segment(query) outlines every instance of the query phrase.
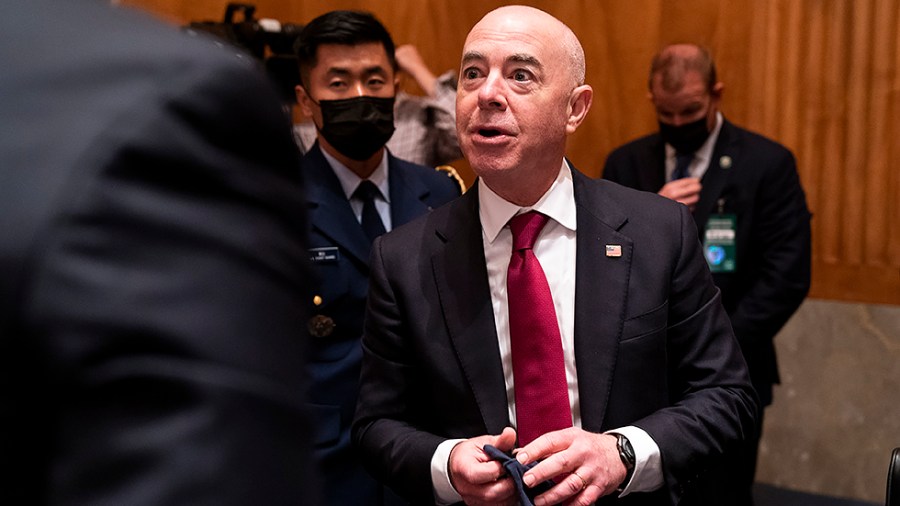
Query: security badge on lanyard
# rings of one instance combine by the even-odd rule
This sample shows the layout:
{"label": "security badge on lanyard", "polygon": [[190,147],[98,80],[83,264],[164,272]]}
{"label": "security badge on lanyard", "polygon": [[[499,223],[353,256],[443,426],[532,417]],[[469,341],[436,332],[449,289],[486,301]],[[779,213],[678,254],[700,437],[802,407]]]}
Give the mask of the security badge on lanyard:
{"label": "security badge on lanyard", "polygon": [[736,268],[736,216],[732,214],[723,214],[725,199],[718,199],[718,213],[709,217],[705,231],[703,245],[703,251],[711,273],[727,273],[734,272]]}

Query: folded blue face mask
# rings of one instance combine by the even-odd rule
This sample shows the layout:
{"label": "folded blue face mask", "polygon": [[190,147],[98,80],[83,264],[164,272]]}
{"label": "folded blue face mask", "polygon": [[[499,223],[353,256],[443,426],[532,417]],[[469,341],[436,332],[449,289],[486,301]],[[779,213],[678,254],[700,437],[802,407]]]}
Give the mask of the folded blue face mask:
{"label": "folded blue face mask", "polygon": [[491,459],[500,462],[508,474],[513,480],[517,490],[521,506],[534,506],[534,498],[548,490],[556,484],[551,480],[547,480],[531,488],[525,486],[523,480],[523,476],[526,471],[538,464],[538,462],[533,462],[527,465],[522,464],[514,457],[507,453],[502,451],[491,445],[485,445],[484,450]]}

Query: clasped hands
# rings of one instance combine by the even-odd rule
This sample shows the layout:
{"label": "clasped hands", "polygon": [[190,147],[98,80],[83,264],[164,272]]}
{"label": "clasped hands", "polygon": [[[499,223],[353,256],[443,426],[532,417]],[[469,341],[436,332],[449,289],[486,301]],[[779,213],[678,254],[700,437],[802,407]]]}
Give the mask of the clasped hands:
{"label": "clasped hands", "polygon": [[558,504],[590,505],[603,496],[615,492],[625,479],[627,472],[616,447],[617,438],[612,435],[591,433],[574,427],[547,433],[521,448],[515,449],[516,432],[507,426],[499,436],[487,435],[466,440],[456,445],[451,452],[448,465],[451,483],[467,505],[517,505],[518,498],[513,480],[509,478],[501,464],[493,460],[483,449],[485,445],[492,445],[501,450],[514,455],[521,464],[540,462],[522,475],[527,488],[551,479],[556,483],[552,488],[535,498],[535,506]]}

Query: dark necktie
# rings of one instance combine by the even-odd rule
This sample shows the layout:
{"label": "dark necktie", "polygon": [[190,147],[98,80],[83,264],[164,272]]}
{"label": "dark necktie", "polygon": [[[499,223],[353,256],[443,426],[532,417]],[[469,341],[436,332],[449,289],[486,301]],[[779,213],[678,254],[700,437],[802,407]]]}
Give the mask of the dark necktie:
{"label": "dark necktie", "polygon": [[354,192],[353,197],[361,200],[363,204],[361,224],[364,231],[370,242],[380,235],[386,232],[383,222],[375,206],[375,197],[382,195],[375,184],[368,180],[363,180]]}
{"label": "dark necktie", "polygon": [[532,249],[539,233],[550,218],[533,211],[512,218],[509,223],[513,237],[513,245],[507,280],[509,323],[519,446],[524,446],[544,433],[572,426],[561,338],[550,289],[543,270]]}
{"label": "dark necktie", "polygon": [[693,153],[676,153],[676,166],[674,171],[673,171],[671,180],[681,179],[690,176],[689,169],[690,164],[694,157]]}

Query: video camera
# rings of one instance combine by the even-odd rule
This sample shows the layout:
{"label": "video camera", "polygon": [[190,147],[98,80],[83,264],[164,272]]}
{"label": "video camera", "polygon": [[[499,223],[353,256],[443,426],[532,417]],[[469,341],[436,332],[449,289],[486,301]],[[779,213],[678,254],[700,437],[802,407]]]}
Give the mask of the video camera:
{"label": "video camera", "polygon": [[[287,102],[295,102],[295,86],[300,84],[298,66],[293,46],[304,25],[289,23],[282,23],[277,20],[268,18],[258,19],[254,18],[256,5],[241,3],[227,3],[223,22],[207,21],[199,21],[191,22],[184,28],[209,33],[237,47],[244,49],[263,63],[267,73],[274,81],[283,99]],[[242,15],[242,20],[236,22],[235,17],[239,11]]]}

